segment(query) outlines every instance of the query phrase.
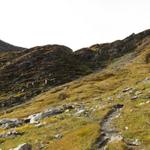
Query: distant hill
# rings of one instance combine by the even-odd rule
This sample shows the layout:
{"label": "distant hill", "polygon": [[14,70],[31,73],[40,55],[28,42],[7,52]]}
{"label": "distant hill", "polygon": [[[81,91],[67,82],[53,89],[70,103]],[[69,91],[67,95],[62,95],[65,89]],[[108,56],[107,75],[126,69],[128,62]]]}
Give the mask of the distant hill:
{"label": "distant hill", "polygon": [[8,51],[12,50],[10,51],[19,50],[24,50],[25,48],[20,47],[12,45],[1,40],[0,41],[0,51]]}

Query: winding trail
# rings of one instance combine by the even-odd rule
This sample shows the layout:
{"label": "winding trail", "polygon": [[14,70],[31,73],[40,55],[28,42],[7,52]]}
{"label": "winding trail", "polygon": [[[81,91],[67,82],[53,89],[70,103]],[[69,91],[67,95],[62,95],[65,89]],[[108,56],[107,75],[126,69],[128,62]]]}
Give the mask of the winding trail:
{"label": "winding trail", "polygon": [[112,125],[112,120],[120,115],[120,110],[122,109],[123,105],[121,104],[116,104],[118,105],[114,105],[112,108],[104,118],[101,122],[100,124],[101,128],[101,133],[99,137],[97,139],[92,148],[92,150],[105,150],[107,146],[108,143],[113,141],[116,140],[121,140],[122,138],[122,137],[118,132]]}

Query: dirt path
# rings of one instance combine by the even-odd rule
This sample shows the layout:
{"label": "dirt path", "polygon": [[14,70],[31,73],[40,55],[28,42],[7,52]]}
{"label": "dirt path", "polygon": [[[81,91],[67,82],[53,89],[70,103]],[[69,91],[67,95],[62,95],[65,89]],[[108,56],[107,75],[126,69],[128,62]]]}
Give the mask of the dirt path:
{"label": "dirt path", "polygon": [[118,132],[112,125],[112,120],[120,115],[120,110],[122,109],[123,105],[121,104],[116,104],[118,105],[114,105],[112,108],[104,118],[101,122],[100,124],[101,128],[101,133],[100,135],[93,146],[92,150],[105,150],[107,146],[108,143],[113,141],[116,140],[121,140],[122,138],[122,137]]}

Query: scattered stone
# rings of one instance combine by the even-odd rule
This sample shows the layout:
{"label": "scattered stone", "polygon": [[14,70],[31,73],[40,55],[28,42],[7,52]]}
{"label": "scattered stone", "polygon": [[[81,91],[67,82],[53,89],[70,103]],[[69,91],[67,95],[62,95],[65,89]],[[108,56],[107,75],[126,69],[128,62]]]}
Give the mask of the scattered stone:
{"label": "scattered stone", "polygon": [[132,95],[131,100],[135,100],[139,97],[135,95],[136,96],[133,96]]}
{"label": "scattered stone", "polygon": [[23,144],[22,144],[17,147],[13,149],[9,149],[12,150],[32,150],[32,146],[29,144],[25,143]]}
{"label": "scattered stone", "polygon": [[146,81],[150,81],[150,77],[147,77],[143,80]]}
{"label": "scattered stone", "polygon": [[11,119],[5,118],[7,119],[1,119],[0,122],[1,128],[7,129],[10,128],[17,127],[23,124],[23,122],[25,121],[21,120],[14,118],[16,119]]}
{"label": "scattered stone", "polygon": [[16,131],[17,130],[13,130],[6,133],[2,134],[0,134],[0,138],[9,138],[7,137],[11,138],[9,137],[13,138],[17,136],[24,134]]}
{"label": "scattered stone", "polygon": [[146,77],[142,82],[145,84],[150,83],[150,77]]}
{"label": "scattered stone", "polygon": [[133,89],[129,87],[122,90],[124,91],[121,92],[127,92]]}
{"label": "scattered stone", "polygon": [[132,140],[134,139],[124,139],[124,141],[127,145],[132,146],[137,146],[141,145],[141,143],[138,139]]}
{"label": "scattered stone", "polygon": [[150,101],[146,101],[146,104],[149,104],[150,102]]}
{"label": "scattered stone", "polygon": [[46,111],[31,115],[26,119],[31,121],[28,121],[32,124],[36,124],[39,123],[39,122],[41,119],[49,117],[55,115],[60,114],[64,112],[68,109],[72,109],[75,107],[71,105],[63,105],[62,107],[52,108],[51,108],[47,110]]}
{"label": "scattered stone", "polygon": [[75,115],[79,115],[85,112],[85,109],[82,109],[78,110],[75,114]]}
{"label": "scattered stone", "polygon": [[115,135],[117,136],[112,136],[109,142],[110,142],[110,143],[115,141],[119,141],[123,140],[123,137],[120,135]]}
{"label": "scattered stone", "polygon": [[45,125],[44,123],[39,123],[34,126],[39,128]]}
{"label": "scattered stone", "polygon": [[22,119],[15,119],[17,118],[11,119],[6,118],[4,119],[0,119],[0,127],[6,129],[10,128],[14,128],[22,125],[28,123],[34,124],[38,124],[37,127],[39,127],[42,125],[38,122],[42,119],[55,115],[60,114],[66,111],[70,111],[70,109],[74,109],[75,107],[74,105],[68,104],[69,105],[64,105],[60,107],[52,108],[51,108],[39,113],[31,115],[29,117]]}
{"label": "scattered stone", "polygon": [[111,101],[113,100],[113,97],[111,96],[107,98],[110,102]]}
{"label": "scattered stone", "polygon": [[65,110],[66,113],[70,111],[68,108],[67,110]]}
{"label": "scattered stone", "polygon": [[56,134],[54,137],[57,139],[61,139],[63,136],[60,134]]}
{"label": "scattered stone", "polygon": [[126,125],[125,130],[128,130],[128,127]]}
{"label": "scattered stone", "polygon": [[113,106],[113,108],[118,109],[124,108],[122,107],[125,105],[121,104],[117,104]]}
{"label": "scattered stone", "polygon": [[150,99],[150,95],[147,95],[143,98],[146,99]]}

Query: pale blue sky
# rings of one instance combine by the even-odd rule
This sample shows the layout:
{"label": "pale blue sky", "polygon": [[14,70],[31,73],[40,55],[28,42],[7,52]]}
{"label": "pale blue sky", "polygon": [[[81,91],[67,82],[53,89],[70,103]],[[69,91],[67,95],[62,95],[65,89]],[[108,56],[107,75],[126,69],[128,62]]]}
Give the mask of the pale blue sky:
{"label": "pale blue sky", "polygon": [[79,48],[85,47],[97,43],[110,42],[114,40],[121,39],[125,37],[134,32],[136,33],[144,30],[150,28],[150,0],[0,0],[0,39],[4,40],[8,42],[19,46],[30,47],[38,45],[51,44],[61,44],[66,45],[70,47],[75,50]]}

